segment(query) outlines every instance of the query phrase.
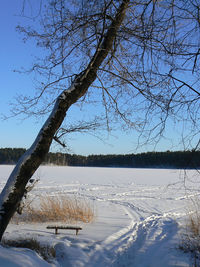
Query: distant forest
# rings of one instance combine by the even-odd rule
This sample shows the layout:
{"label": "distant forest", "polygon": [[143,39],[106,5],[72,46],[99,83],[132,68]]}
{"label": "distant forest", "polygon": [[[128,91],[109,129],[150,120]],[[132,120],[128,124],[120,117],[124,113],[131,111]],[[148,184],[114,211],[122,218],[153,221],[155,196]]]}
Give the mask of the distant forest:
{"label": "distant forest", "polygon": [[[72,154],[62,153],[48,153],[44,162],[42,163],[45,165],[76,166],[80,166],[103,167],[119,167],[142,168],[200,168],[200,151],[178,151],[174,152],[170,151],[165,152],[150,152],[137,154],[115,155],[94,155],[84,156]],[[16,164],[19,158],[23,155],[26,150],[22,148],[0,148],[0,164]]]}

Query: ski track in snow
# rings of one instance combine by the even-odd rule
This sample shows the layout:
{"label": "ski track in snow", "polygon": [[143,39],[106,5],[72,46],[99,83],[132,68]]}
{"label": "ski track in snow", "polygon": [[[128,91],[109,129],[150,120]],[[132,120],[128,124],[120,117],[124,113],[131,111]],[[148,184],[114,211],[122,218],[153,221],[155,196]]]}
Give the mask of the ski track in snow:
{"label": "ski track in snow", "polygon": [[[187,257],[177,250],[179,231],[178,223],[184,220],[186,213],[185,205],[188,198],[200,194],[197,189],[193,194],[188,194],[181,183],[180,175],[173,170],[147,170],[92,168],[52,167],[41,167],[35,177],[40,176],[40,181],[36,187],[31,193],[33,197],[43,194],[50,193],[51,195],[62,194],[74,195],[91,201],[91,202],[97,210],[97,218],[94,223],[87,225],[83,225],[83,229],[77,237],[71,234],[63,232],[56,236],[48,232],[35,230],[34,234],[39,236],[42,232],[54,239],[57,261],[51,266],[64,266],[79,267],[83,266],[92,267],[121,267],[125,266],[148,267],[152,267],[189,266]],[[19,235],[19,231],[10,226],[9,235]],[[28,231],[29,227],[20,226],[24,232]],[[0,187],[3,187],[2,179],[5,178],[0,176]],[[147,175],[149,175],[149,181]]]}

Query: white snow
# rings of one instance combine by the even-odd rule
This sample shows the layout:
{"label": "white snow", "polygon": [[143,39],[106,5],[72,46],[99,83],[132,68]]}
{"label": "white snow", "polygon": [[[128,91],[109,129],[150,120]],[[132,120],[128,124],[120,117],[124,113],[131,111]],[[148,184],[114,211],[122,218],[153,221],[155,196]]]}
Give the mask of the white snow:
{"label": "white snow", "polygon": [[39,266],[45,267],[49,267],[50,265],[39,257],[36,253],[31,250],[26,249],[12,248],[7,248],[0,246],[0,266],[3,267],[34,267],[41,267]]}
{"label": "white snow", "polygon": [[[185,223],[188,207],[188,198],[199,194],[198,188],[195,183],[193,189],[189,188],[189,184],[184,183],[184,172],[178,170],[156,169],[101,168],[41,166],[34,177],[41,180],[30,194],[37,196],[48,193],[53,194],[64,194],[81,196],[91,202],[96,212],[96,220],[90,224],[80,224],[84,229],[76,236],[74,231],[60,230],[58,235],[55,235],[53,230],[46,230],[46,224],[10,224],[5,234],[7,238],[31,237],[55,247],[56,257],[53,263],[48,263],[41,259],[36,253],[26,249],[0,247],[0,267],[17,266],[66,266],[79,267],[83,266],[92,267],[120,267],[124,266],[149,267],[189,266],[189,257],[178,249],[180,238],[181,225]],[[0,187],[2,188],[13,167],[0,165]],[[197,180],[195,171],[190,170],[186,173],[190,179]]]}

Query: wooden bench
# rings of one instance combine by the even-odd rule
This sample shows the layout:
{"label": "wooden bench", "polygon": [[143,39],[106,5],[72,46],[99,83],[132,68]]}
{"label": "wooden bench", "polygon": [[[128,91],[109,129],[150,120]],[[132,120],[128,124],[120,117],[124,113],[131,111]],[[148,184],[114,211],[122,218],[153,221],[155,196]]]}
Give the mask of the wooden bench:
{"label": "wooden bench", "polygon": [[77,231],[76,232],[76,235],[78,235],[79,230],[82,230],[82,227],[78,226],[69,226],[55,225],[50,225],[45,228],[50,229],[55,229],[55,234],[58,234],[58,229],[73,230]]}

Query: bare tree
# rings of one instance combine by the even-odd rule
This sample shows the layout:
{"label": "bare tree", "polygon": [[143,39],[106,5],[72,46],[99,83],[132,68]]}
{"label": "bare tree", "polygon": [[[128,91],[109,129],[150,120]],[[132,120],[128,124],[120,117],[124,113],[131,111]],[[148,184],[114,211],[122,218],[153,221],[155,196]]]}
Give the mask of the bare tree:
{"label": "bare tree", "polygon": [[[17,108],[13,110],[13,115],[24,113],[28,115],[38,115],[46,114],[51,111],[49,116],[31,147],[18,162],[0,196],[0,239],[3,234],[10,219],[19,206],[24,194],[27,183],[41,163],[49,150],[53,139],[61,143],[60,138],[70,131],[61,127],[69,108],[76,103],[82,105],[93,102],[97,105],[102,105],[104,109],[104,118],[108,129],[113,122],[120,120],[123,127],[132,127],[140,131],[141,136],[145,136],[147,141],[156,141],[163,135],[168,118],[191,126],[189,137],[196,137],[199,131],[199,93],[200,15],[200,8],[197,0],[134,0],[108,0],[76,1],[54,0],[47,3],[47,8],[40,10],[41,21],[39,29],[34,28],[17,27],[24,35],[25,39],[33,38],[39,46],[45,49],[44,57],[37,60],[29,71],[34,72],[38,79],[38,87],[34,96],[29,98],[24,96],[17,99],[18,103]],[[98,124],[95,113],[94,123],[74,127],[80,130],[84,128],[95,128]]]}
{"label": "bare tree", "polygon": [[[110,24],[105,31],[104,27],[101,32],[100,32],[95,41],[96,47],[90,60],[86,67],[79,74],[74,77],[70,87],[62,92],[57,98],[51,113],[41,129],[36,139],[31,147],[19,161],[10,176],[0,196],[0,215],[0,238],[1,238],[10,220],[14,213],[18,208],[23,197],[26,191],[26,184],[32,176],[35,171],[39,166],[48,152],[53,139],[57,130],[58,130],[62,123],[70,106],[78,101],[81,97],[85,95],[89,87],[96,78],[98,69],[107,56],[111,49],[118,30],[125,16],[125,12],[128,7],[129,1],[123,0],[117,8],[114,5],[115,13]],[[63,75],[56,80],[58,82],[64,79],[65,72],[64,69],[64,45],[65,42],[63,34],[64,27],[68,28],[67,25],[62,25],[65,19],[63,17],[63,1],[58,1],[60,5],[59,7],[56,1],[52,3],[54,12],[58,13],[58,18],[61,19],[61,24],[55,20],[57,18],[56,13],[53,17],[53,22],[58,30],[60,32],[47,32],[47,40],[45,35],[40,36],[42,41],[48,48],[48,39],[50,40],[52,34],[59,34],[59,38],[62,41],[58,45],[59,60],[57,64],[52,57],[50,65],[52,61],[54,68],[57,65],[61,64],[61,70]],[[88,2],[88,8],[81,9],[79,16],[83,18],[81,23],[86,24],[92,10],[90,6],[90,2]],[[53,68],[48,66],[48,61],[46,66],[41,67],[37,66],[39,70],[47,70],[55,76],[57,74],[53,72]],[[74,24],[68,27],[77,28],[76,23],[77,19],[79,22],[78,14],[74,14],[77,18],[74,17]],[[72,14],[69,9],[66,12],[66,18],[72,16]],[[39,35],[36,33],[31,31],[30,35]],[[88,16],[84,14],[84,10],[88,12]],[[56,46],[53,52],[53,54],[57,52]],[[55,84],[56,82],[49,82],[49,85]],[[88,17],[84,23],[84,16]],[[87,37],[82,37],[86,40],[90,38]],[[73,29],[75,35],[77,30]],[[76,12],[76,5],[73,10]],[[107,8],[107,3],[105,6],[105,11]],[[45,86],[43,91],[49,86]],[[36,97],[34,101],[39,100]]]}

